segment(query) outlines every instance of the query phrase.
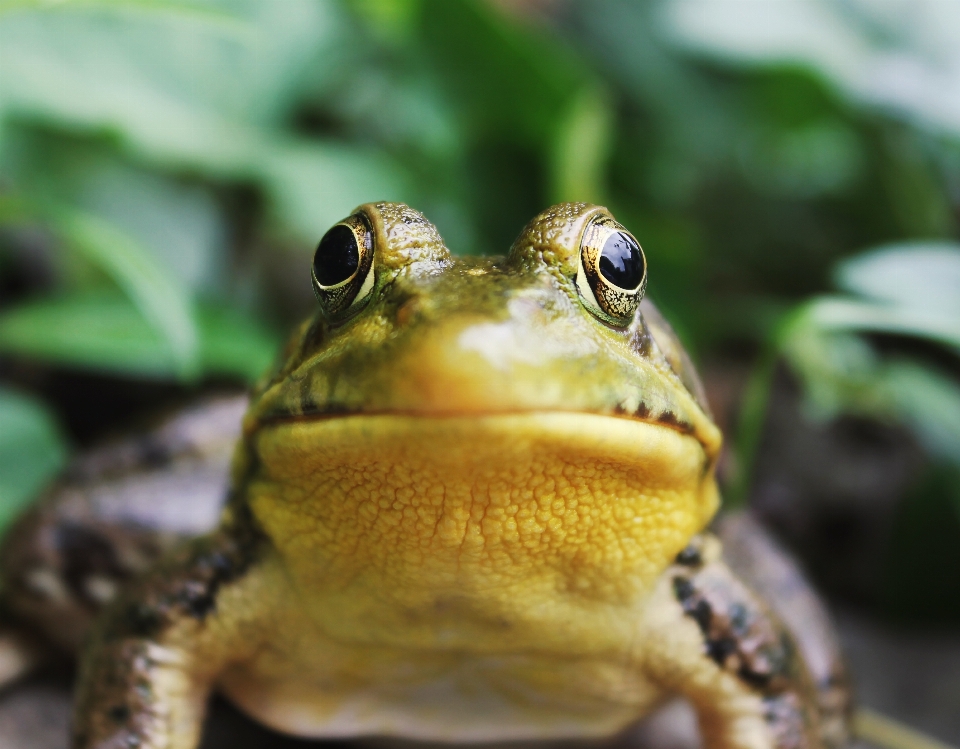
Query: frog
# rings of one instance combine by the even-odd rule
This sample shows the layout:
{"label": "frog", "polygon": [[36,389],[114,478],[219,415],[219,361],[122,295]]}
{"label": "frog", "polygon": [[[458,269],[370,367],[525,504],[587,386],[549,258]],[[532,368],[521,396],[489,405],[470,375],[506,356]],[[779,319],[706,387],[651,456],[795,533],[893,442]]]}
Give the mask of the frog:
{"label": "frog", "polygon": [[392,737],[428,742],[479,743],[608,737],[624,730],[676,696],[691,704],[708,749],[838,749],[848,741],[850,690],[828,614],[797,566],[749,516],[714,521],[721,501],[715,474],[723,442],[693,364],[671,327],[646,295],[648,260],[637,238],[602,205],[561,203],[533,217],[504,256],[454,256],[425,215],[399,202],[363,204],[322,236],[307,274],[318,301],[317,311],[294,330],[274,367],[247,396],[218,398],[171,417],[146,434],[84,454],[6,536],[0,557],[3,579],[2,679],[28,670],[43,641],[80,655],[71,743],[77,749],[197,747],[210,692],[216,690],[254,719],[278,731],[309,738]]}

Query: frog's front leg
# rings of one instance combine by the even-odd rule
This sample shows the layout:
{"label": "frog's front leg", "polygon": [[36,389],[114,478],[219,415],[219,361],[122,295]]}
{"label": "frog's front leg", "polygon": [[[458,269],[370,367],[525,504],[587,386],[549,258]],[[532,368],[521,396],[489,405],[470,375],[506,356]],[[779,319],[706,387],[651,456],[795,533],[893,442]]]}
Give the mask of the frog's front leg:
{"label": "frog's front leg", "polygon": [[790,634],[758,596],[740,581],[720,558],[720,544],[712,535],[700,537],[678,557],[677,561],[660,580],[654,595],[656,600],[644,622],[644,661],[648,672],[668,691],[682,695],[692,702],[707,749],[819,749],[823,744],[820,737],[816,690]]}
{"label": "frog's front leg", "polygon": [[82,656],[74,719],[72,746],[76,749],[118,749],[132,746],[169,749],[193,749],[198,744],[208,694],[219,673],[231,662],[244,659],[260,642],[259,632],[263,629],[256,615],[272,596],[260,562],[262,542],[251,533],[222,531],[194,542],[149,574],[134,590],[115,601],[100,620]]}

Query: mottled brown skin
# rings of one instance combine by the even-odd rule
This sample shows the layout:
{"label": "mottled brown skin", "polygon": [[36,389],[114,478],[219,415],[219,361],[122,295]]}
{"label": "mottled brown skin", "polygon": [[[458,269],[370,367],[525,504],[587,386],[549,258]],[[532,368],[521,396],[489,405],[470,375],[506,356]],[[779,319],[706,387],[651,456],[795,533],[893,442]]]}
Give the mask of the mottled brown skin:
{"label": "mottled brown skin", "polygon": [[768,721],[776,728],[776,745],[784,747],[805,746],[804,736],[818,721],[815,707],[805,697],[813,691],[810,678],[787,630],[778,624],[766,605],[723,564],[690,562],[689,554],[680,553],[682,561],[672,578],[674,593],[685,614],[696,622],[703,636],[707,656],[721,668],[753,687],[762,697]]}
{"label": "mottled brown skin", "polygon": [[[86,457],[12,531],[3,550],[5,596],[14,616],[37,623],[55,643],[74,649],[98,615],[82,655],[73,740],[75,749],[142,746],[187,749],[196,746],[208,691],[218,686],[245,709],[274,727],[315,737],[374,733],[462,741],[604,735],[637,719],[673,693],[691,700],[709,747],[839,747],[846,741],[847,691],[827,620],[799,572],[758,530],[725,533],[746,549],[731,570],[715,537],[703,531],[717,506],[713,470],[720,442],[687,355],[654,307],[645,300],[628,327],[610,326],[583,309],[576,284],[579,236],[600,207],[565,203],[541,214],[524,230],[507,259],[454,259],[424,217],[400,204],[372,204],[361,208],[374,231],[374,283],[368,300],[334,321],[319,315],[296,330],[277,370],[258,387],[244,423],[225,510],[215,529],[210,512],[225,485],[225,449],[240,406],[225,400],[170,421],[149,436]],[[137,476],[143,473],[168,511],[152,518],[138,499]],[[458,696],[459,679],[477,669],[475,708]],[[496,478],[504,471],[533,476],[530,492]],[[390,498],[371,514],[364,502],[380,486]],[[819,630],[810,636],[797,624],[813,612]]]}
{"label": "mottled brown skin", "polygon": [[849,725],[853,709],[852,694],[849,680],[833,625],[819,598],[792,558],[777,544],[748,513],[738,513],[721,518],[717,525],[717,533],[724,546],[724,559],[734,574],[766,601],[776,616],[789,631],[815,685],[820,731],[824,745],[832,747],[842,746],[850,740]]}
{"label": "mottled brown skin", "polygon": [[78,650],[95,616],[125,583],[142,574],[179,543],[211,531],[216,526],[224,498],[230,460],[238,434],[239,421],[248,403],[245,395],[212,399],[182,412],[145,434],[98,447],[77,458],[39,502],[19,519],[6,535],[0,554],[5,600],[21,619],[38,622],[51,642],[68,653]]}

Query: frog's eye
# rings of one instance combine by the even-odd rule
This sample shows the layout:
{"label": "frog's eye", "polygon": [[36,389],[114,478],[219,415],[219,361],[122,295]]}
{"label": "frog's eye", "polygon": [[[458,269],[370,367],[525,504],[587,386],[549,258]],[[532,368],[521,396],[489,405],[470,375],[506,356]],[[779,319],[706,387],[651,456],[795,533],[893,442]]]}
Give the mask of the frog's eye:
{"label": "frog's eye", "polygon": [[627,230],[608,215],[599,215],[587,225],[581,241],[580,254],[576,283],[583,303],[599,318],[613,325],[626,326],[631,322],[642,298],[646,285],[647,277],[645,256],[638,242]]}
{"label": "frog's eye", "polygon": [[369,299],[374,283],[373,262],[373,233],[363,214],[356,214],[333,226],[321,239],[315,252],[312,267],[313,286],[323,314],[328,319],[337,319],[357,310]]}

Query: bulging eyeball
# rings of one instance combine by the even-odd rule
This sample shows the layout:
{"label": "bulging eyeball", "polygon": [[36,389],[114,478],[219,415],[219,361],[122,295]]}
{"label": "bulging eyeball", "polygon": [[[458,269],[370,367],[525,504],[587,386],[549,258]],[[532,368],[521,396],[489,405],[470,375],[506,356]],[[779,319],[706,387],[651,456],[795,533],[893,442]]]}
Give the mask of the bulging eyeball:
{"label": "bulging eyeball", "polygon": [[329,320],[336,320],[358,311],[369,298],[373,289],[375,275],[373,271],[374,245],[374,234],[365,216],[361,213],[357,213],[334,225],[321,239],[315,252],[312,267],[312,277],[313,287],[323,314]]}
{"label": "bulging eyeball", "polygon": [[600,214],[591,220],[585,229],[581,240],[580,253],[576,284],[583,303],[599,318],[615,326],[627,326],[632,320],[643,296],[647,280],[647,266],[643,251],[636,239],[621,225],[608,215]]}

